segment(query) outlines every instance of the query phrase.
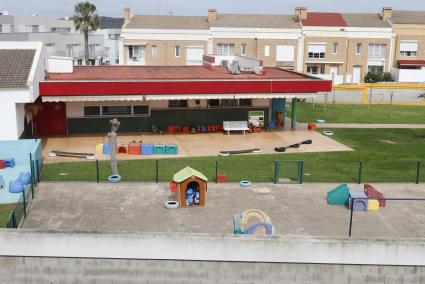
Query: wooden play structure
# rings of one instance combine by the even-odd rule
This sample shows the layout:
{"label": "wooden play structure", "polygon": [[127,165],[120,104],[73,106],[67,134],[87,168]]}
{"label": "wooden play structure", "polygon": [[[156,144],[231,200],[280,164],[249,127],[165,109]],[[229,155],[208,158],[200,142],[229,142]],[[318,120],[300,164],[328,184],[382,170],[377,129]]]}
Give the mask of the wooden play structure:
{"label": "wooden play structure", "polygon": [[205,175],[189,167],[186,167],[175,174],[172,181],[176,184],[175,189],[176,198],[182,208],[190,207],[205,206],[205,200],[207,188],[207,183],[208,179]]}

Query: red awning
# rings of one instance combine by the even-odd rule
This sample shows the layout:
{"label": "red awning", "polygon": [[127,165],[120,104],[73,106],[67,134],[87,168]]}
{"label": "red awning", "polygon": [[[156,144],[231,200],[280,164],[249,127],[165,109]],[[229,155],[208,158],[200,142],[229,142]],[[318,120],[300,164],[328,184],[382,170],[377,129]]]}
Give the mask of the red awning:
{"label": "red awning", "polygon": [[425,66],[425,60],[398,60],[398,65],[401,66],[416,66],[420,67]]}

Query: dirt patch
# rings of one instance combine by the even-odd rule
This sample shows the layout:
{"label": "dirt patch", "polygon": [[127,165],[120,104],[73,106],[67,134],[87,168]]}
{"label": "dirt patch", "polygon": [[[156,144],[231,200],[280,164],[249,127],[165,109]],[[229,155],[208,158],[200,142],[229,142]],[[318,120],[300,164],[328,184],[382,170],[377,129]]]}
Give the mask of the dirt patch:
{"label": "dirt patch", "polygon": [[389,140],[381,140],[380,142],[388,144],[398,144],[396,142]]}

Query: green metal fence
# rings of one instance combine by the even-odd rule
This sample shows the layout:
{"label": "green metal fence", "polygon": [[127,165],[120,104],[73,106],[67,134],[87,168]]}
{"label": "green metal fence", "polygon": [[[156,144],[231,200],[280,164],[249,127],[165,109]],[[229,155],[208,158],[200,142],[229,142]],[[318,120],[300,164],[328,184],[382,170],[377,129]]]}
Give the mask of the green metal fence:
{"label": "green metal fence", "polygon": [[27,213],[28,206],[35,196],[38,183],[40,182],[40,175],[41,171],[40,164],[38,160],[34,160],[30,153],[30,158],[31,184],[24,187],[24,191],[20,194],[20,198],[16,204],[15,208],[11,209],[6,223],[6,228],[17,228],[26,217]]}
{"label": "green metal fence", "polygon": [[[229,182],[238,182],[242,180],[249,180],[253,182],[272,182],[276,183],[287,182],[299,183],[308,182],[342,182],[353,183],[376,182],[405,182],[420,183],[425,181],[425,167],[421,161],[415,160],[400,160],[396,161],[384,160],[290,160],[252,159],[239,159],[220,157],[216,159],[199,158],[195,159],[155,159],[118,161],[118,167],[123,181],[167,182],[171,180],[174,173],[187,166],[192,167],[204,173],[210,181],[217,181],[217,175],[226,175]],[[55,165],[49,165],[49,172],[47,180],[54,181],[106,181],[110,173],[109,161],[96,161],[92,162],[79,163],[77,168],[74,163],[63,163]]]}

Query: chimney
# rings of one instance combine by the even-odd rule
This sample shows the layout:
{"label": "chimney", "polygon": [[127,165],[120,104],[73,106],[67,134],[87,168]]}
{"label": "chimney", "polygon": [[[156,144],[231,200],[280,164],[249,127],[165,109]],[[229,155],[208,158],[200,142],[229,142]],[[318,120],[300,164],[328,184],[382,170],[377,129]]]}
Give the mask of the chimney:
{"label": "chimney", "polygon": [[307,7],[296,7],[295,10],[295,17],[297,21],[304,20],[306,20],[308,16],[308,12]]}
{"label": "chimney", "polygon": [[130,21],[131,17],[131,12],[129,7],[125,7],[127,8],[124,8],[124,24],[128,23]]}
{"label": "chimney", "polygon": [[212,23],[216,21],[217,19],[217,10],[215,9],[208,9],[208,23]]}
{"label": "chimney", "polygon": [[382,20],[385,22],[390,18],[392,17],[392,8],[390,7],[383,7],[382,12]]}

